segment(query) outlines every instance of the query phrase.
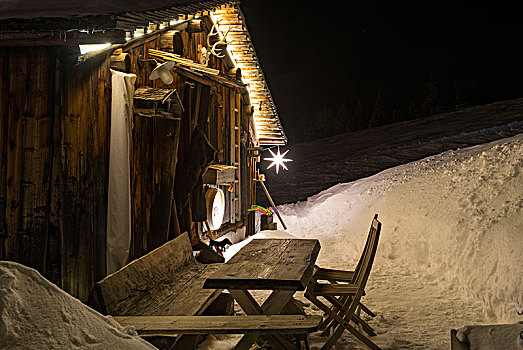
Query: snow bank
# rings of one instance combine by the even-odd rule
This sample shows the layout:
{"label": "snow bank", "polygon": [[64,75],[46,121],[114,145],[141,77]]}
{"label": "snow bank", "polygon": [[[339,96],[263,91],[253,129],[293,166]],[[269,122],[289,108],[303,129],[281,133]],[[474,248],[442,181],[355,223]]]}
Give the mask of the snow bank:
{"label": "snow bank", "polygon": [[383,224],[383,230],[375,264],[376,268],[399,267],[448,290],[449,295],[471,298],[480,302],[486,320],[493,322],[515,322],[521,318],[516,311],[523,309],[523,134],[511,138],[480,146],[445,153],[384,171],[374,176],[349,183],[337,185],[310,198],[306,201],[279,207],[290,233],[299,237],[320,239],[322,246],[318,262],[324,266],[345,268],[353,266],[361,252],[372,216],[377,212]]}
{"label": "snow bank", "polygon": [[495,325],[477,326],[467,326],[460,329],[456,335],[460,342],[469,344],[469,348],[472,350],[489,350],[493,349],[500,350],[508,350],[523,349],[523,324],[516,324]]}
{"label": "snow bank", "polygon": [[156,348],[138,337],[134,329],[128,327],[123,328],[109,317],[104,316],[83,304],[45,279],[35,270],[13,262],[0,261],[0,349],[71,349],[75,348],[132,350],[133,349],[154,349]]}

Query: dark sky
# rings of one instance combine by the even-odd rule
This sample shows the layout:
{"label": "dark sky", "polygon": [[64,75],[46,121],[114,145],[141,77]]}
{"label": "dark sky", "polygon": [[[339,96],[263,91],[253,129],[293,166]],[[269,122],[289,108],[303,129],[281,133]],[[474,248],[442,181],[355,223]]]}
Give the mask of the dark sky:
{"label": "dark sky", "polygon": [[523,97],[523,6],[501,1],[484,2],[470,1],[332,1],[314,2],[311,6],[299,1],[243,0],[241,5],[263,69],[266,76],[283,124],[291,143],[302,141],[301,127],[305,121],[315,118],[325,105],[334,108],[343,103],[354,104],[355,96],[364,102],[368,112],[371,108],[379,91],[389,112],[395,109],[402,114],[406,114],[410,103],[421,99],[426,81],[432,75],[440,90],[442,106],[453,105],[455,96],[454,85],[458,80],[466,101],[473,105],[514,98]]}

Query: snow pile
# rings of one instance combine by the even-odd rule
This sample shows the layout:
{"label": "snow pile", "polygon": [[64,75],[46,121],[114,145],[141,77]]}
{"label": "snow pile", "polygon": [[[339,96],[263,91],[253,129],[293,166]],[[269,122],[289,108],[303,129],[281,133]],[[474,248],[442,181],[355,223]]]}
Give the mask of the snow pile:
{"label": "snow pile", "polygon": [[67,349],[78,348],[101,349],[120,349],[124,350],[139,349],[156,349],[154,347],[137,336],[136,332],[130,327],[123,328],[113,320],[98,313],[63,291],[40,275],[37,271],[13,262],[0,261],[0,349]]}
{"label": "snow pile", "polygon": [[383,228],[375,266],[379,269],[396,269],[431,284],[435,284],[447,290],[449,295],[471,298],[480,303],[485,322],[514,322],[522,318],[515,312],[523,308],[523,134],[512,138],[459,151],[452,151],[384,171],[374,176],[350,183],[337,185],[303,202],[279,207],[291,234],[301,237],[319,238],[322,245],[318,262],[322,265],[341,268],[353,267],[361,252],[372,216],[378,212]]}
{"label": "snow pile", "polygon": [[467,326],[460,329],[456,335],[460,342],[467,343],[472,350],[488,350],[492,349],[501,350],[508,350],[523,349],[523,324],[509,324],[507,325]]}

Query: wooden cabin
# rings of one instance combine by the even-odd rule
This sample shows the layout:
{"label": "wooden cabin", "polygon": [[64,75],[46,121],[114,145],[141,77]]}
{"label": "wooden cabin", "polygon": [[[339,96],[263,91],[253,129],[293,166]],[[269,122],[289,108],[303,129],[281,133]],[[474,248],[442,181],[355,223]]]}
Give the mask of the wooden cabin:
{"label": "wooden cabin", "polygon": [[[207,225],[216,210],[224,210],[223,219],[214,220],[212,229],[215,236],[245,228],[248,235],[255,233],[254,214],[247,210],[254,204],[260,147],[286,144],[286,138],[238,3],[225,0],[152,0],[137,5],[119,1],[53,6],[45,0],[38,2],[14,2],[0,6],[0,259],[12,260],[37,269],[47,278],[81,300],[86,301],[94,283],[128,262],[141,256],[183,232],[189,232],[193,246],[206,237]],[[164,62],[171,62],[172,83],[149,79],[153,70]]]}

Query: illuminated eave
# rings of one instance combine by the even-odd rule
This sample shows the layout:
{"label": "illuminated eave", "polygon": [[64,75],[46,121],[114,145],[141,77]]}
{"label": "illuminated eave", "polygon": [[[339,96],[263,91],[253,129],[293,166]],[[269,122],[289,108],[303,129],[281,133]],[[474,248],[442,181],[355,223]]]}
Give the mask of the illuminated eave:
{"label": "illuminated eave", "polygon": [[226,38],[227,46],[227,51],[237,67],[241,69],[243,82],[247,85],[247,89],[253,110],[253,118],[256,131],[256,136],[260,146],[287,145],[287,139],[279,118],[271,93],[267,84],[253,45],[250,35],[246,26],[243,14],[237,5],[227,5],[210,12],[211,17],[221,33],[225,33],[229,32]]}

